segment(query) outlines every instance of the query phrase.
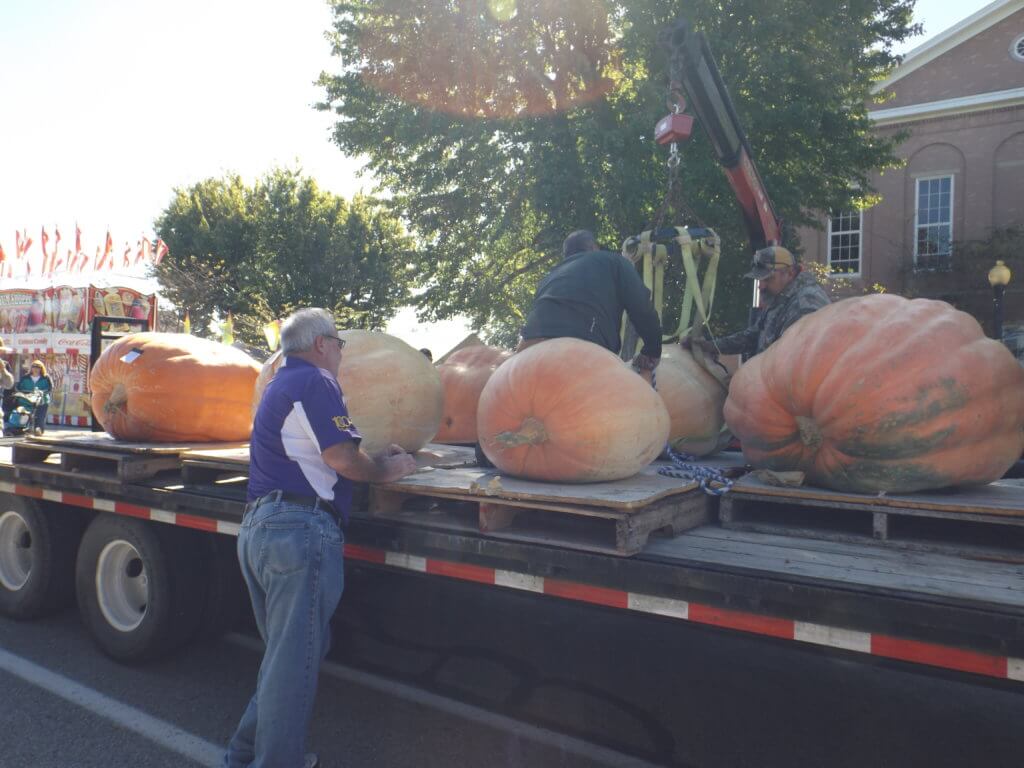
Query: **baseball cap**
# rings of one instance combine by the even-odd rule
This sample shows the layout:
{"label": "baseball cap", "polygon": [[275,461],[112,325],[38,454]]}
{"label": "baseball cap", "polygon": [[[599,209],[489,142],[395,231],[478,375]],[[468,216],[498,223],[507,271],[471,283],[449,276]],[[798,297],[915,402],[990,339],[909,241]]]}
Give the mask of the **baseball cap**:
{"label": "baseball cap", "polygon": [[744,277],[761,280],[767,278],[776,267],[793,267],[797,263],[794,254],[782,246],[769,246],[758,250],[754,255],[751,270]]}

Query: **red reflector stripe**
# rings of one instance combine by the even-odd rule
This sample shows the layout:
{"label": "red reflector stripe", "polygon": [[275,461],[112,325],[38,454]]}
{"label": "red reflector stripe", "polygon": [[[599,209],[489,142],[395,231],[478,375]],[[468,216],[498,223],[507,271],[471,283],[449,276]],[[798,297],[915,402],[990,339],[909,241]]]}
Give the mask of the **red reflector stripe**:
{"label": "red reflector stripe", "polygon": [[92,497],[82,496],[65,492],[62,492],[62,502],[74,506],[87,508],[91,509],[94,506]]}
{"label": "red reflector stripe", "polygon": [[345,543],[344,548],[344,557],[351,559],[380,564],[385,564],[385,551],[349,543]]}
{"label": "red reflector stripe", "polygon": [[124,502],[116,501],[114,504],[114,512],[117,514],[150,520],[150,508],[135,505]]}
{"label": "red reflector stripe", "polygon": [[546,578],[544,582],[544,594],[623,609],[628,608],[628,594],[623,591],[579,584]]}
{"label": "red reflector stripe", "polygon": [[473,565],[443,561],[427,560],[426,573],[493,585],[495,580],[493,569],[486,568]]}
{"label": "red reflector stripe", "polygon": [[1007,677],[1008,665],[1006,658],[922,642],[895,638],[883,635],[872,635],[871,653],[878,656],[1003,678]]}
{"label": "red reflector stripe", "polygon": [[699,604],[690,603],[688,617],[694,622],[787,639],[793,639],[795,630],[793,621],[728,610]]}
{"label": "red reflector stripe", "polygon": [[213,519],[194,516],[180,513],[176,513],[175,518],[177,524],[185,527],[212,532],[217,532],[217,521]]}
{"label": "red reflector stripe", "polygon": [[40,487],[35,487],[19,485],[15,485],[15,494],[40,499],[43,497],[43,489]]}

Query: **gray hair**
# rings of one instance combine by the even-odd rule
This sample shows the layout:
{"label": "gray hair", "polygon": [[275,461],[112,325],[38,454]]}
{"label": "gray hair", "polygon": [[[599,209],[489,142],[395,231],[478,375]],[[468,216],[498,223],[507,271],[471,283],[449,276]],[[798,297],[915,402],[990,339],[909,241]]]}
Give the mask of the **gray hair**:
{"label": "gray hair", "polygon": [[316,338],[323,335],[333,336],[337,333],[334,317],[328,310],[320,308],[305,308],[297,311],[284,320],[281,330],[281,349],[283,355],[305,352],[313,348]]}
{"label": "gray hair", "polygon": [[578,253],[597,250],[598,246],[594,234],[588,230],[578,230],[571,233],[565,240],[563,244],[563,258],[567,258]]}

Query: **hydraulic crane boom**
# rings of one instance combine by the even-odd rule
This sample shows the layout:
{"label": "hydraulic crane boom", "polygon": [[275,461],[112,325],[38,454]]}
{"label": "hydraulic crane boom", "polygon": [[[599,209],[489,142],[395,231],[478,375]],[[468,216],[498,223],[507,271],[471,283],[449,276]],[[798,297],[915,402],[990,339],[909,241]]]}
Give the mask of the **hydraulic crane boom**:
{"label": "hydraulic crane boom", "polygon": [[713,58],[704,34],[693,31],[687,21],[681,19],[668,33],[666,43],[669,50],[669,71],[673,90],[683,89],[710,140],[742,210],[751,246],[755,250],[770,245],[781,245],[781,223],[766,193],[763,182],[752,159],[752,152],[738,119],[731,99]]}

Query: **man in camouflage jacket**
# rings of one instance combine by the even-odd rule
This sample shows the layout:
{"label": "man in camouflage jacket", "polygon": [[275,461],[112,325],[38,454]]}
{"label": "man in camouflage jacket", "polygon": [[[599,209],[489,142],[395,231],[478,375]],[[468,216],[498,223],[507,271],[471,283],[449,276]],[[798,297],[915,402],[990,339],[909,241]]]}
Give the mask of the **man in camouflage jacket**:
{"label": "man in camouflage jacket", "polygon": [[[761,353],[782,336],[785,331],[801,317],[831,303],[827,293],[811,274],[803,271],[799,263],[790,251],[780,246],[770,246],[755,253],[752,270],[745,277],[760,280],[761,305],[748,329],[719,338],[715,341],[696,341],[706,354],[742,354],[745,359]],[[684,348],[689,346],[689,339],[683,341]]]}

